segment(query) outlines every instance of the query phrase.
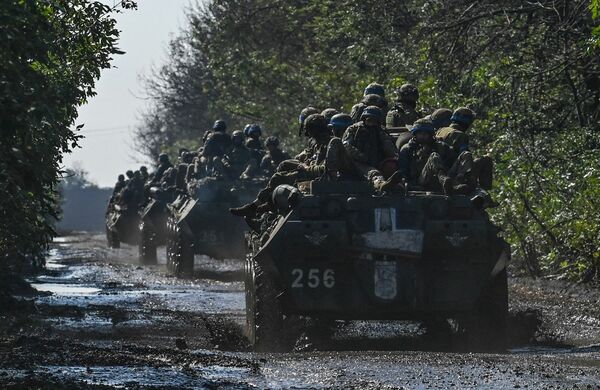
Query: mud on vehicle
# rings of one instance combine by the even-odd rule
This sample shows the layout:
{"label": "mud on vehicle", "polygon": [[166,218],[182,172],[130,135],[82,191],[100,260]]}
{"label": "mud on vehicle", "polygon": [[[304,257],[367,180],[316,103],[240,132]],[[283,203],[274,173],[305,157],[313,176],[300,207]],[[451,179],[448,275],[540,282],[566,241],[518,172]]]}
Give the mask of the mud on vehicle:
{"label": "mud on vehicle", "polygon": [[247,248],[245,285],[246,295],[246,314],[249,340],[256,350],[275,350],[289,347],[284,324],[290,317],[305,316],[319,320],[410,320],[430,322],[452,319],[457,321],[471,349],[483,342],[492,342],[500,348],[505,335],[508,300],[506,267],[510,253],[507,243],[498,236],[499,229],[490,222],[487,213],[465,196],[450,196],[421,192],[380,196],[374,194],[366,182],[312,181],[301,191],[288,186],[288,195],[281,196],[281,185],[274,193],[274,202],[282,212],[265,217],[261,231],[246,234]]}
{"label": "mud on vehicle", "polygon": [[132,245],[137,245],[139,241],[139,229],[140,217],[137,209],[128,207],[124,205],[109,203],[106,215],[106,233],[108,246],[112,248],[119,248],[121,242],[122,242]]}
{"label": "mud on vehicle", "polygon": [[265,185],[265,179],[259,178],[240,180],[232,180],[214,177],[207,177],[196,181],[191,182],[186,193],[180,194],[174,202],[168,205],[167,238],[167,267],[170,272],[178,276],[190,277],[193,273],[194,255],[201,254],[217,259],[243,258],[245,254],[244,233],[248,228],[244,220],[229,214],[229,208],[252,201],[255,195]]}

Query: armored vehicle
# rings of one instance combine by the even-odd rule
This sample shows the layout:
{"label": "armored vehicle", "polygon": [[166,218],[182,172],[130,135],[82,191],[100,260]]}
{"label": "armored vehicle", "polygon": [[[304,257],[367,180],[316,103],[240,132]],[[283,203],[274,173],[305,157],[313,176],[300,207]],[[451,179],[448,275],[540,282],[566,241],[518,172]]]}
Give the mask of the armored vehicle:
{"label": "armored vehicle", "polygon": [[169,213],[167,224],[167,267],[169,271],[178,276],[191,276],[193,272],[194,254],[201,254],[217,259],[228,259],[236,258],[243,259],[245,253],[244,234],[247,226],[243,219],[233,216],[228,212],[229,208],[252,201],[255,195],[265,184],[265,178],[257,178],[232,180],[220,177],[207,177],[199,180],[192,180],[186,193],[180,194],[174,202],[168,205]]}
{"label": "armored vehicle", "polygon": [[112,248],[119,248],[121,242],[122,242],[132,245],[137,245],[139,241],[139,229],[140,217],[137,209],[122,204],[112,203],[109,203],[106,215],[106,233],[108,246]]}
{"label": "armored vehicle", "polygon": [[158,187],[149,188],[150,198],[148,202],[141,212],[139,228],[139,259],[142,264],[156,264],[157,260],[157,247],[166,244],[168,211],[167,204],[173,201],[175,195],[173,190],[165,190]]}
{"label": "armored vehicle", "polygon": [[313,181],[297,189],[277,187],[272,198],[280,213],[263,216],[262,229],[246,234],[247,250],[245,274],[246,312],[249,340],[258,351],[278,349],[285,345],[284,320],[291,316],[305,316],[321,320],[410,320],[430,322],[452,319],[460,323],[461,334],[473,341],[484,335],[501,341],[505,328],[508,305],[506,266],[510,255],[508,245],[498,235],[499,229],[493,225],[479,203],[465,196],[449,196],[417,191],[377,196],[366,182]]}

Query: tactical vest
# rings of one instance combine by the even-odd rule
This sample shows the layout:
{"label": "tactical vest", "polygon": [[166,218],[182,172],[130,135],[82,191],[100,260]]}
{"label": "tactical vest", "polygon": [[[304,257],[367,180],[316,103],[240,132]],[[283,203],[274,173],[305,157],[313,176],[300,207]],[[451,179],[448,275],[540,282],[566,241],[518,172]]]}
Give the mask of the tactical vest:
{"label": "tactical vest", "polygon": [[422,115],[417,111],[408,105],[398,102],[388,112],[386,116],[386,127],[388,130],[393,128],[404,127],[411,125],[418,119],[422,118]]}

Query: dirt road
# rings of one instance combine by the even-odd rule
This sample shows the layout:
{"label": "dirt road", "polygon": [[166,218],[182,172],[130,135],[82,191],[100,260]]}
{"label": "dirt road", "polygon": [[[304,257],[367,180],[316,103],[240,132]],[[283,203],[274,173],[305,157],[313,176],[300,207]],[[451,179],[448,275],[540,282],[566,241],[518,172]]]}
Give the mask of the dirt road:
{"label": "dirt road", "polygon": [[166,274],[163,255],[158,266],[144,267],[138,266],[136,248],[106,249],[103,237],[81,234],[58,239],[51,248],[46,272],[31,281],[38,294],[23,294],[24,304],[11,310],[0,318],[0,388],[127,388],[142,389],[165,388],[270,388],[453,389],[486,388],[600,389],[600,294],[597,290],[558,282],[511,279],[511,331],[512,349],[502,354],[466,353],[456,349],[450,337],[438,337],[412,323],[354,322],[337,324],[332,340],[322,340],[311,335],[310,328],[299,337],[294,352],[279,354],[257,354],[249,351],[244,335],[244,298],[242,278],[243,264],[237,261],[218,262],[197,257],[195,280],[179,280]]}

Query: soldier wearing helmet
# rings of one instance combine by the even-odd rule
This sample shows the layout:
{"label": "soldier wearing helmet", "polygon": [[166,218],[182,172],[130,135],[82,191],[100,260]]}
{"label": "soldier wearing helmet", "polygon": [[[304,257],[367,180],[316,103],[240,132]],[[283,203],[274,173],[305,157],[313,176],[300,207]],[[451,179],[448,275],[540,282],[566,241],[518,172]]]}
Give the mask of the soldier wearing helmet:
{"label": "soldier wearing helmet", "polygon": [[278,138],[274,136],[271,136],[266,139],[265,144],[267,151],[265,155],[262,159],[260,165],[260,169],[266,174],[270,176],[274,173],[278,165],[283,161],[291,159],[290,155],[286,152],[280,149],[279,146],[280,142]]}
{"label": "soldier wearing helmet", "polygon": [[418,89],[413,84],[404,84],[397,90],[397,100],[386,116],[386,127],[388,131],[399,131],[398,129],[406,127],[413,124],[416,120],[423,117],[423,116],[416,108],[419,97]]}
{"label": "soldier wearing helmet", "polygon": [[493,176],[493,162],[490,156],[485,156],[473,159],[469,150],[469,142],[468,131],[474,122],[476,115],[471,109],[464,107],[460,107],[453,112],[450,118],[450,125],[439,129],[436,134],[436,138],[450,145],[458,156],[468,160],[472,160],[472,170],[462,182],[473,187],[478,186],[486,190],[490,190],[492,186]]}
{"label": "soldier wearing helmet", "polygon": [[112,195],[110,199],[110,203],[114,202],[117,197],[126,185],[125,178],[126,177],[122,174],[118,174],[118,179],[114,187],[114,189]]}
{"label": "soldier wearing helmet", "polygon": [[260,139],[262,135],[262,131],[261,127],[257,124],[250,124],[245,126],[244,131],[244,135],[246,136],[245,145],[251,152],[253,157],[256,161],[260,161],[264,155],[264,151],[262,143]]}
{"label": "soldier wearing helmet", "polygon": [[244,145],[245,136],[243,131],[236,130],[232,134],[232,144],[221,160],[221,164],[217,165],[217,173],[234,179],[250,176],[257,163],[253,158],[251,150]]}
{"label": "soldier wearing helmet", "polygon": [[449,177],[448,172],[454,161],[455,156],[450,147],[446,144],[435,139],[435,128],[429,119],[422,118],[416,121],[411,127],[412,139],[406,144],[402,148],[399,153],[398,170],[402,178],[411,189],[420,189],[432,191],[442,192],[446,194],[451,194],[453,190],[453,180]]}
{"label": "soldier wearing helmet", "polygon": [[[353,106],[350,115],[355,123],[360,121],[362,112],[366,107],[371,106],[377,106],[383,113],[387,112],[388,103],[384,96],[374,93],[363,95],[363,99],[358,103]],[[382,116],[382,122],[385,117],[385,113]],[[368,89],[364,90],[368,92]]]}
{"label": "soldier wearing helmet", "polygon": [[387,159],[397,157],[397,150],[392,139],[381,126],[381,121],[383,114],[380,108],[376,106],[368,106],[363,111],[360,118],[360,121],[348,127],[343,136],[342,142],[345,150],[345,154],[351,162],[354,170],[359,177],[366,179],[372,182],[376,190],[383,192],[390,190],[398,183],[397,177],[393,177],[386,181],[379,169],[382,163]]}
{"label": "soldier wearing helmet", "polygon": [[439,108],[434,111],[429,117],[436,131],[442,128],[450,126],[451,122],[451,118],[453,114],[452,110],[445,108]]}
{"label": "soldier wearing helmet", "polygon": [[311,106],[308,106],[302,110],[300,114],[298,119],[299,125],[299,135],[304,135],[305,137],[309,137],[307,147],[300,153],[295,156],[295,160],[300,162],[304,162],[311,157],[312,153],[312,147],[311,143],[315,142],[313,141],[309,136],[304,126],[305,121],[310,115],[320,113],[317,109]]}
{"label": "soldier wearing helmet", "polygon": [[151,183],[155,184],[159,182],[163,175],[165,171],[173,166],[169,159],[168,155],[164,153],[159,154],[157,169],[154,173]]}
{"label": "soldier wearing helmet", "polygon": [[338,110],[334,108],[327,108],[321,112],[321,115],[323,115],[328,123],[329,123],[331,119],[334,115],[338,114]]}

